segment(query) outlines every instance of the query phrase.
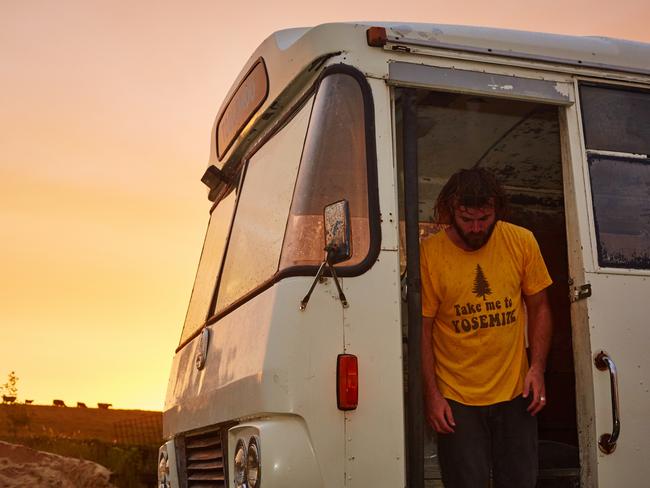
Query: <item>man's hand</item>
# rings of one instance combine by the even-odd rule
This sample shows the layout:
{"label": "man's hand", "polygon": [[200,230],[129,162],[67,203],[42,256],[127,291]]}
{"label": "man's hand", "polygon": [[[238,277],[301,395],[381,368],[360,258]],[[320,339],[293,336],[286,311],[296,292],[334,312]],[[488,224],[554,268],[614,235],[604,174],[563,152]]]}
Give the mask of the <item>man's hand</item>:
{"label": "man's hand", "polygon": [[525,378],[523,394],[523,398],[529,398],[529,394],[533,396],[527,411],[535,416],[546,404],[546,396],[544,378],[544,373],[548,352],[550,347],[552,331],[551,313],[546,290],[543,290],[533,295],[524,295],[528,316],[528,333],[530,345],[531,366]]}
{"label": "man's hand", "polygon": [[438,391],[425,396],[425,413],[427,421],[436,432],[444,434],[453,433],[454,431],[455,423],[451,408],[448,402]]}
{"label": "man's hand", "polygon": [[426,317],[422,316],[422,328],[421,349],[423,382],[425,402],[425,414],[427,421],[436,432],[443,434],[454,433],[455,422],[449,403],[438,390],[435,371],[435,357],[433,352],[432,333],[434,321],[433,317]]}
{"label": "man's hand", "polygon": [[545,390],[544,373],[533,367],[531,367],[526,375],[524,384],[523,397],[528,399],[529,395],[532,395],[532,399],[527,409],[533,416],[535,415],[545,407],[546,403],[546,394]]}

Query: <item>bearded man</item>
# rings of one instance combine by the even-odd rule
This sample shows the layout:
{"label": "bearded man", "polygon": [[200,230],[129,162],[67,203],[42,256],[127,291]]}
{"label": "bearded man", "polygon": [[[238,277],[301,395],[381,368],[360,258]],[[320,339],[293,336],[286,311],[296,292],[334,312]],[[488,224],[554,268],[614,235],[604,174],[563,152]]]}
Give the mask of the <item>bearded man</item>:
{"label": "bearded man", "polygon": [[[486,488],[492,475],[494,488],[534,488],[538,472],[536,415],[546,404],[544,373],[552,333],[551,316],[545,289],[552,283],[536,240],[530,231],[502,220],[506,207],[506,198],[503,190],[488,170],[476,168],[457,172],[446,183],[436,202],[435,217],[438,224],[447,224],[446,228],[422,242],[420,252],[422,292],[422,362],[426,419],[438,434],[438,454],[445,488]],[[530,363],[527,354],[525,340],[525,327],[528,331]]]}

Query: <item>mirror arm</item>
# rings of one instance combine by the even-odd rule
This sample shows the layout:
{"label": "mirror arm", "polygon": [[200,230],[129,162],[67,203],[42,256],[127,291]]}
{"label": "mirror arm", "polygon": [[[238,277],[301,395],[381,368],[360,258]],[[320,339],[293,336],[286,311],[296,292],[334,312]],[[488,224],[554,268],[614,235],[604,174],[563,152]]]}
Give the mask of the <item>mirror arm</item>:
{"label": "mirror arm", "polygon": [[334,267],[330,264],[328,259],[326,259],[327,265],[330,270],[339,294],[339,298],[344,309],[349,307],[346,297],[341,287],[336,273]]}
{"label": "mirror arm", "polygon": [[326,267],[330,270],[339,294],[339,298],[344,309],[349,307],[347,299],[341,287],[336,273],[334,267],[330,263],[330,250],[326,248],[327,254],[319,268],[315,278],[308,292],[301,301],[299,307],[301,311],[305,310],[310,299],[312,293],[316,286],[316,285],[323,276]]}
{"label": "mirror arm", "polygon": [[317,283],[321,278],[324,272],[327,261],[325,260],[320,266],[317,273],[315,278],[308,292],[305,296],[300,303],[300,310],[303,311],[306,309],[308,302],[315,287]]}

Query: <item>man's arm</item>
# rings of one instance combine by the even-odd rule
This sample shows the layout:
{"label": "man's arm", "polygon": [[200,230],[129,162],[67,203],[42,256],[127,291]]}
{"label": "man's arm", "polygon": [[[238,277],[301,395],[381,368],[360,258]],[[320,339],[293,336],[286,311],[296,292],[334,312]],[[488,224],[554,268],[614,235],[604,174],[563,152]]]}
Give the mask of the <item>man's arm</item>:
{"label": "man's arm", "polygon": [[425,415],[428,422],[438,433],[450,433],[454,432],[455,423],[450,406],[446,399],[442,396],[438,388],[437,383],[435,369],[435,358],[433,350],[433,345],[432,334],[434,319],[430,317],[422,317],[421,357],[422,365],[422,373],[424,385]]}
{"label": "man's arm", "polygon": [[524,295],[524,300],[527,308],[528,322],[528,334],[530,349],[530,368],[525,379],[523,396],[527,397],[532,392],[532,400],[527,410],[534,416],[546,405],[546,396],[544,378],[547,357],[550,347],[552,332],[551,314],[546,289],[532,295]]}

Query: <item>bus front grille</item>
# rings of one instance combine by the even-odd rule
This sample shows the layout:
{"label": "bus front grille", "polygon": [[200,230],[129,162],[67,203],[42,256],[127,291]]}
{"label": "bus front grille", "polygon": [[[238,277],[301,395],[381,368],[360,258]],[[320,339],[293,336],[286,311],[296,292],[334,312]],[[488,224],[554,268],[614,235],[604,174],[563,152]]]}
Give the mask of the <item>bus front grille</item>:
{"label": "bus front grille", "polygon": [[187,484],[187,488],[221,488],[226,486],[225,453],[224,444],[222,441],[222,429],[185,436],[185,469]]}

